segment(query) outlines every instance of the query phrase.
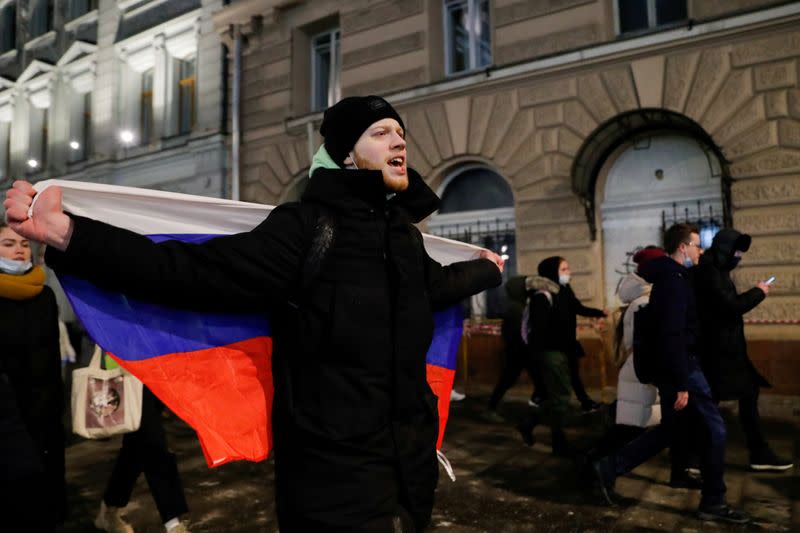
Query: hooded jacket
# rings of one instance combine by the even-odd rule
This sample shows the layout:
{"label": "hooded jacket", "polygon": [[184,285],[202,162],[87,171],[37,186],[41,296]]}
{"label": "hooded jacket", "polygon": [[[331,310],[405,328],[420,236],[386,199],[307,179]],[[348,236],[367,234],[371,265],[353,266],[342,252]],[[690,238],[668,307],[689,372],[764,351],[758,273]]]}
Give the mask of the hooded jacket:
{"label": "hooded jacket", "polygon": [[[527,279],[526,285],[530,301],[529,323],[530,327],[529,342],[529,348],[534,355],[546,351],[558,351],[573,357],[581,357],[584,353],[577,339],[577,320],[576,315],[596,317],[604,316],[603,311],[584,306],[577,298],[569,285],[559,285],[555,280],[541,276],[532,276]],[[540,290],[550,293],[550,299]]]}
{"label": "hooded jacket", "polygon": [[660,407],[656,388],[651,385],[643,384],[636,378],[633,362],[633,336],[634,314],[642,306],[648,303],[651,290],[651,285],[635,273],[631,273],[622,278],[617,293],[619,300],[627,307],[623,316],[623,334],[622,345],[619,350],[625,357],[615,363],[621,367],[618,377],[617,396],[616,423],[639,427],[647,427],[658,424],[660,420]]}
{"label": "hooded jacket", "polygon": [[[276,466],[276,501],[281,531],[352,530],[373,516],[390,515],[401,500],[419,528],[430,518],[436,479],[437,402],[426,382],[426,354],[433,332],[433,312],[502,282],[500,272],[491,261],[481,259],[442,266],[426,255],[416,223],[438,208],[438,199],[415,171],[409,169],[409,188],[388,198],[380,171],[328,169],[324,164],[315,170],[301,201],[277,206],[263,223],[247,233],[216,238],[199,245],[171,241],[155,244],[145,237],[89,219],[74,217],[74,232],[66,253],[48,248],[46,260],[58,273],[69,273],[141,299],[197,310],[267,313],[272,319],[274,400],[273,431]],[[314,237],[316,220],[322,210],[334,216],[336,228],[318,276],[307,285],[301,274]]]}
{"label": "hooded jacket", "polygon": [[758,373],[748,356],[744,332],[743,315],[757,306],[765,297],[764,292],[755,286],[739,295],[730,274],[736,263],[734,256],[735,251],[749,249],[750,237],[732,229],[723,229],[715,237],[712,245],[701,258],[700,264],[694,271],[694,285],[697,302],[700,330],[700,347],[699,352],[702,369],[717,400],[732,400],[751,394],[755,386],[770,387],[769,383]]}
{"label": "hooded jacket", "polygon": [[691,284],[689,271],[670,257],[665,256],[649,262],[639,269],[641,277],[652,284],[649,304],[654,322],[656,338],[653,344],[660,348],[654,355],[654,372],[659,378],[655,385],[668,387],[677,391],[688,391],[688,374],[695,364],[693,360],[696,353],[697,312],[693,288]]}

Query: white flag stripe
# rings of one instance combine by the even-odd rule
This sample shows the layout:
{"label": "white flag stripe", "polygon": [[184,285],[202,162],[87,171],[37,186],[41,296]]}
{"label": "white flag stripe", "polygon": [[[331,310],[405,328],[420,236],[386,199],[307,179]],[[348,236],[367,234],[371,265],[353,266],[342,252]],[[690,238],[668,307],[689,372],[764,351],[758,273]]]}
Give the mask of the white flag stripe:
{"label": "white flag stripe", "polygon": [[[55,184],[63,190],[63,209],[76,215],[88,217],[142,234],[231,234],[249,231],[263,221],[274,206],[132,187],[54,179],[35,183],[34,188],[39,192]],[[475,258],[481,247],[423,233],[426,249],[432,258],[443,264]]]}

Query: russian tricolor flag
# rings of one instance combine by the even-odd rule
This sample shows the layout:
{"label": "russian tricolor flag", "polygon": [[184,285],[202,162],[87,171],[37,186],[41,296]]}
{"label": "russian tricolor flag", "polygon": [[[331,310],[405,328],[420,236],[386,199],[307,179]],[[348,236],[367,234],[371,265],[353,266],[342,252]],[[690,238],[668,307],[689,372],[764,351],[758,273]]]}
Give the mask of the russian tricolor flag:
{"label": "russian tricolor flag", "polygon": [[[269,320],[263,315],[203,313],[170,308],[128,298],[122,294],[101,289],[86,281],[69,276],[60,276],[60,282],[90,336],[122,366],[140,379],[175,413],[195,429],[210,467],[240,459],[258,461],[267,457],[272,446],[270,421],[273,396],[271,365],[272,344]],[[59,180],[46,180],[35,185],[37,191],[56,184],[62,188],[64,211],[92,218],[145,235],[157,242],[169,239],[198,242],[217,236],[248,231],[258,225],[271,212],[271,206],[143,189]],[[440,427],[437,448],[441,447],[449,410],[449,404],[462,328],[460,306],[436,313],[436,329],[427,357],[427,377],[433,391],[439,398]],[[425,246],[431,257],[443,264],[471,259],[479,248],[473,246],[424,234]]]}

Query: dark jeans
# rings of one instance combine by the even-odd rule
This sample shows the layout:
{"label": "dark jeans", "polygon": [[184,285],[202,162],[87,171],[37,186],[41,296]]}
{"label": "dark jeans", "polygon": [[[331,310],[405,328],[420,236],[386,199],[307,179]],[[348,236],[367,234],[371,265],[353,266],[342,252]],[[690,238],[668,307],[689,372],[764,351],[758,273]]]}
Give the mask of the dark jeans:
{"label": "dark jeans", "polygon": [[[660,425],[646,432],[618,451],[614,458],[617,476],[628,472],[652,457],[669,445],[685,454],[687,435],[694,436],[693,448],[698,450],[703,481],[701,504],[712,505],[723,503],[726,489],[723,479],[726,432],[724,422],[712,397],[706,379],[693,360],[690,366],[688,386],[689,400],[687,405],[682,411],[675,411],[674,406],[678,390],[671,386],[664,385],[658,386],[661,402],[662,421]],[[682,458],[674,461],[681,462]]]}
{"label": "dark jeans", "polygon": [[526,370],[534,385],[534,390],[531,396],[540,395],[544,395],[545,388],[541,377],[541,373],[532,360],[525,345],[520,342],[513,345],[507,341],[507,348],[505,352],[505,364],[499,379],[493,391],[489,401],[489,405],[490,409],[495,410],[506,392],[512,387],[519,377],[523,369]]}
{"label": "dark jeans", "polygon": [[123,444],[116,461],[104,495],[106,506],[123,507],[128,504],[136,482],[140,474],[143,472],[163,523],[188,511],[181,480],[178,472],[176,457],[168,449],[161,416],[164,406],[152,393],[148,388],[144,386],[142,402],[142,417],[140,427],[137,431],[125,434],[123,438]]}

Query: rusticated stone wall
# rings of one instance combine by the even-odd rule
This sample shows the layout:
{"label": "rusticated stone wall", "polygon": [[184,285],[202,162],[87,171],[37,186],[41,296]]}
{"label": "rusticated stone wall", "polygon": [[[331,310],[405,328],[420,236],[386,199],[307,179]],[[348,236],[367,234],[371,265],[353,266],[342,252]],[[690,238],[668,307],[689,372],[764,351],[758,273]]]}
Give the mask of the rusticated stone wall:
{"label": "rusticated stone wall", "polygon": [[[441,96],[432,96],[397,104],[408,127],[410,161],[436,188],[453,165],[467,161],[484,161],[508,179],[516,198],[519,271],[530,272],[545,255],[564,254],[572,263],[578,296],[596,305],[603,305],[602,240],[592,241],[584,210],[571,189],[571,172],[576,154],[600,125],[624,112],[645,108],[664,108],[696,121],[720,148],[732,178],[732,213],[735,227],[754,235],[753,245],[735,279],[743,288],[772,274],[778,278],[770,297],[747,317],[758,320],[789,321],[800,319],[800,30],[777,23],[770,28],[676,44],[656,52],[634,51],[607,60],[518,77],[511,81],[488,80]],[[249,200],[275,204],[310,165],[305,128],[287,129],[284,119],[298,115],[293,29],[330,15],[332,2],[313,3],[264,24],[267,30],[251,38],[243,74],[243,197]],[[429,63],[434,54],[429,3],[383,0],[348,3],[337,15],[342,31],[343,93],[392,91],[394,79],[404,87],[438,80]],[[587,0],[555,0],[544,2],[497,1],[493,3],[494,61],[499,64],[528,59],[548,52],[536,39],[564,30],[587,43],[612,39],[606,3]],[[726,7],[733,10],[766,7],[775,3],[746,0],[737,2],[690,2],[690,11],[701,18],[719,16]],[[800,325],[782,328],[783,335],[800,340]],[[381,28],[367,23],[385,17]],[[402,3],[404,16],[396,16]]]}

